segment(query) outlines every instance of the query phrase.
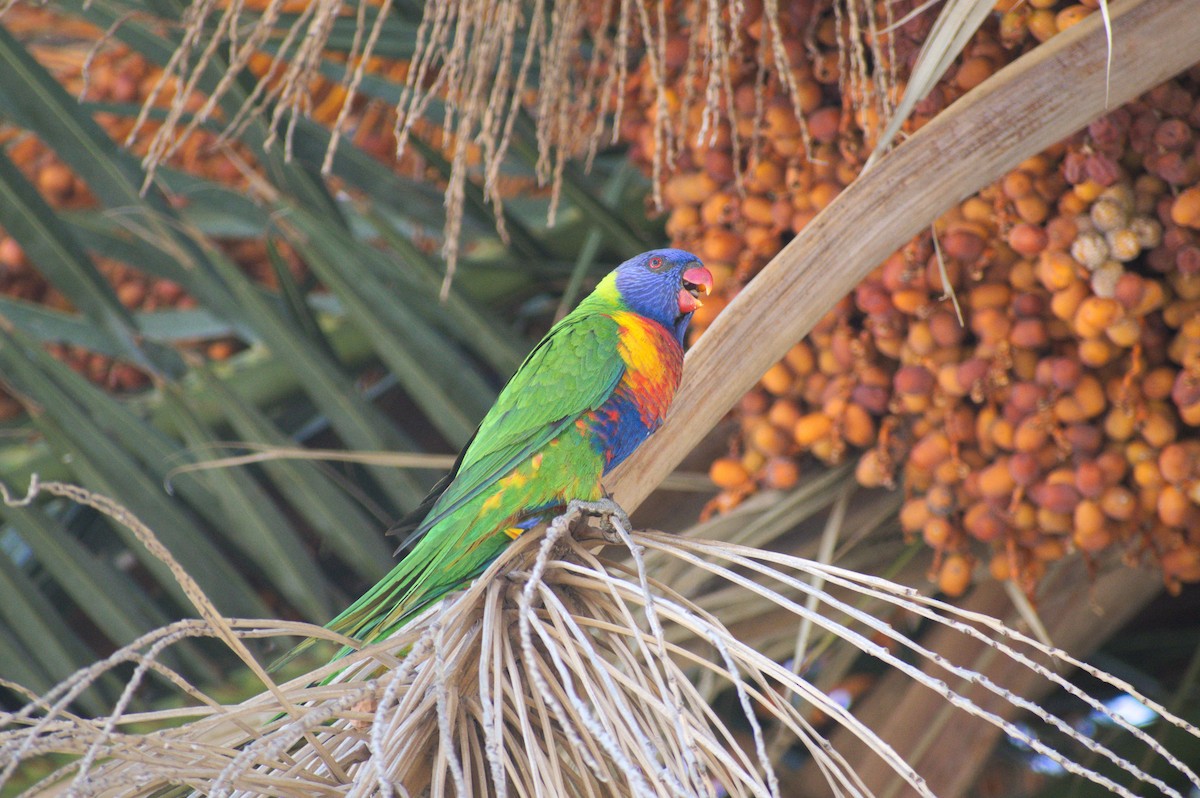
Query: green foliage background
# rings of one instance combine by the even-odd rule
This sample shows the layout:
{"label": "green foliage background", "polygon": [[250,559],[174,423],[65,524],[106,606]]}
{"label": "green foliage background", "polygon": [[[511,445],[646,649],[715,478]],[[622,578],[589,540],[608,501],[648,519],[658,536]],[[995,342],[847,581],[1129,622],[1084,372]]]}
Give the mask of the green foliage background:
{"label": "green foliage background", "polygon": [[[245,127],[240,140],[256,152],[275,199],[261,204],[216,183],[164,167],[146,193],[138,160],[93,121],[98,110],[135,116],[139,108],[80,102],[56,81],[0,22],[0,118],[37,136],[86,182],[100,208],[56,212],[0,150],[0,226],[19,242],[36,268],[79,310],[71,314],[0,296],[0,375],[29,408],[29,417],[7,427],[0,442],[0,479],[19,494],[33,474],[73,481],[116,499],[149,525],[226,614],[245,617],[292,616],[321,623],[391,567],[391,543],[381,535],[388,522],[418,501],[437,473],[371,465],[334,468],[311,460],[283,460],[169,476],[175,467],[235,452],[221,442],[337,446],[359,451],[452,453],[462,445],[561,297],[569,303],[593,274],[662,239],[643,214],[644,181],[616,155],[603,155],[590,174],[568,173],[564,205],[554,229],[546,228],[546,199],[515,199],[504,208],[510,242],[500,242],[492,209],[477,189],[469,195],[462,264],[448,299],[439,299],[443,265],[413,240],[438,236],[445,218],[440,186],[401,178],[346,140],[341,143],[329,180],[318,173],[329,133],[314,121],[296,120],[291,161],[280,146],[262,150],[270,130],[258,119]],[[78,508],[42,502],[0,511],[0,676],[40,692],[114,648],[191,610],[169,573],[122,529]],[[183,3],[136,1],[55,4],[105,30],[121,19],[114,36],[153,62],[162,65],[177,46],[175,28],[146,21],[182,17]],[[93,260],[106,256],[179,284],[199,301],[196,309],[133,313],[124,308]],[[155,375],[155,388],[132,399],[115,399],[45,353],[49,342],[69,343],[137,365]],[[249,280],[217,243],[253,238],[267,243],[281,288],[272,292]],[[229,335],[249,346],[230,361],[212,365],[179,355],[176,341]],[[403,55],[422,9],[411,1],[391,17],[384,55]],[[193,678],[219,678],[222,663],[200,645],[174,664]],[[518,129],[513,172],[530,175],[537,148],[530,128]],[[286,242],[316,277],[310,285],[297,285],[276,250]],[[222,102],[228,119],[253,88],[253,76],[243,75]],[[393,101],[401,87],[376,76],[362,86],[365,93]],[[431,167],[449,169],[436,151],[417,142]],[[224,74],[219,56],[209,66],[201,88]],[[86,694],[83,708],[96,709],[107,696]],[[328,58],[351,41],[335,35]],[[328,72],[338,76],[343,67],[330,57]]]}

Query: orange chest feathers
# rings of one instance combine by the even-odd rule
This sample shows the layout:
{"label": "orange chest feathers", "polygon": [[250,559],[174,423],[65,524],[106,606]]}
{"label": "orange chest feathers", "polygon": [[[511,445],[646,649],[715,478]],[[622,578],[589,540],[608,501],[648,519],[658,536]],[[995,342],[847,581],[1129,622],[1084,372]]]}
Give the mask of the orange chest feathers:
{"label": "orange chest feathers", "polygon": [[642,423],[652,431],[661,423],[681,379],[684,351],[672,334],[661,325],[632,313],[614,313],[612,317],[619,327],[618,351],[627,368],[617,390],[636,406]]}

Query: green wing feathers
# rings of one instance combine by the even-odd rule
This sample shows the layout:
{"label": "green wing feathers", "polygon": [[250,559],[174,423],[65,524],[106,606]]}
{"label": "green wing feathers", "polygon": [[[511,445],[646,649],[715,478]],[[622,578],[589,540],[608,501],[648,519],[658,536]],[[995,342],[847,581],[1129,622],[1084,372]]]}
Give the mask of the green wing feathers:
{"label": "green wing feathers", "polygon": [[416,546],[387,576],[327,625],[330,629],[368,642],[384,637],[444,596],[478,575],[512,539],[504,533],[514,519],[560,501],[566,492],[583,497],[598,492],[603,460],[577,432],[575,422],[580,416],[600,407],[614,391],[626,368],[618,350],[619,330],[614,321],[587,301],[558,323],[526,359],[484,419],[464,453],[452,479],[415,532]]}

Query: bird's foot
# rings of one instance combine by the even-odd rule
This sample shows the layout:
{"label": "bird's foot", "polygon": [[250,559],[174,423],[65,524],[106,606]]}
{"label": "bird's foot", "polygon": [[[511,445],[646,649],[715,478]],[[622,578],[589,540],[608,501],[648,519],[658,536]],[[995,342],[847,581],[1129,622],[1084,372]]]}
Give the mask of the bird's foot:
{"label": "bird's foot", "polygon": [[601,519],[600,528],[606,540],[613,543],[621,542],[616,523],[627,533],[633,529],[629,516],[617,502],[606,496],[596,501],[572,500],[567,504],[567,513],[575,512]]}

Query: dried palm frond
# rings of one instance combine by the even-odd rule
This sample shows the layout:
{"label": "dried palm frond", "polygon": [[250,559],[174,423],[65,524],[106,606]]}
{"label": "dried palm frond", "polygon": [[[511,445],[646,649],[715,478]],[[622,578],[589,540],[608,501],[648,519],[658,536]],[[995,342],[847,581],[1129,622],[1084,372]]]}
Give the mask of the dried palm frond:
{"label": "dried palm frond", "polygon": [[[795,33],[781,24],[779,2],[769,0],[760,8],[698,0],[673,5],[624,2],[593,4],[572,0],[432,0],[425,2],[394,108],[397,153],[404,151],[419,122],[441,127],[443,147],[451,166],[446,192],[447,219],[442,246],[450,280],[456,262],[468,180],[478,180],[496,209],[497,226],[503,237],[501,172],[520,114],[530,112],[535,124],[537,178],[551,190],[550,219],[553,223],[567,160],[580,157],[589,164],[605,141],[616,142],[634,60],[644,59],[653,78],[644,93],[652,107],[654,195],[661,209],[661,186],[680,149],[688,112],[702,111],[701,137],[717,135],[721,120],[734,121],[733,73],[740,68],[744,16],[762,14],[755,67],[759,89],[754,115],[757,130],[765,112],[762,87],[771,79],[786,87],[807,149],[809,138],[794,73],[798,66]],[[397,16],[393,1],[344,3],[339,0],[317,0],[292,13],[285,1],[192,0],[180,18],[154,20],[177,33],[177,44],[127,138],[148,137],[146,182],[199,129],[212,124],[222,131],[216,145],[241,135],[253,119],[269,122],[268,148],[280,137],[290,159],[296,121],[317,111],[313,88],[339,68],[341,73],[322,171],[329,174],[340,140],[355,129],[364,83],[390,16]],[[898,79],[881,32],[892,20],[891,3],[884,3],[885,19],[876,19],[876,4],[862,0],[827,0],[839,21],[840,79],[859,98],[857,111],[887,123]],[[341,18],[352,19],[354,33],[343,64],[326,59],[326,48]],[[696,95],[679,98],[669,82],[668,65],[682,57]],[[146,19],[146,7],[132,4],[107,36],[112,37],[125,19]],[[238,77],[258,63],[253,89],[242,96]],[[735,150],[755,155],[757,136],[750,142],[734,141]],[[480,169],[470,165],[476,147],[482,160]],[[168,105],[163,120],[153,109]]]}
{"label": "dried palm frond", "polygon": [[[162,652],[180,640],[201,636],[222,638],[244,656],[248,640],[299,633],[336,637],[316,628],[274,621],[232,621],[216,617],[174,624],[136,642],[0,719],[0,787],[24,761],[53,752],[75,757],[30,794],[66,789],[73,795],[154,795],[175,787],[208,795],[718,795],[780,795],[778,763],[768,756],[768,735],[782,729],[795,736],[834,790],[854,795],[866,792],[856,772],[863,763],[840,756],[812,719],[816,710],[850,731],[917,794],[933,795],[921,776],[871,730],[805,678],[742,640],[720,620],[647,570],[646,555],[678,561],[774,606],[780,626],[812,624],[923,685],[963,714],[994,724],[1039,753],[1122,796],[1134,792],[1079,761],[1085,752],[1098,754],[1130,777],[1170,795],[1180,794],[1108,745],[1086,738],[1059,717],[854,606],[864,596],[959,636],[982,642],[1023,670],[1061,687],[1090,710],[1102,714],[1163,765],[1200,787],[1196,772],[1149,735],[1061,676],[1059,668],[1080,668],[1102,682],[1134,695],[1163,719],[1199,737],[1200,730],[1137,693],[1126,683],[980,614],[955,608],[892,582],[788,555],[652,532],[630,532],[616,523],[602,536],[570,512],[554,520],[543,536],[524,535],[472,586],[422,615],[397,635],[278,686],[251,661],[270,689],[248,701],[224,706],[162,664]],[[125,693],[108,716],[87,720],[69,712],[70,701],[98,677],[122,663],[135,663]],[[1025,709],[1080,748],[1057,750],[951,686],[959,682],[983,689],[995,700]],[[148,677],[161,679],[192,700],[184,709],[127,713],[129,702]],[[79,499],[137,525],[129,515],[69,486],[46,484],[42,490]],[[732,695],[733,712],[722,715],[712,708],[718,695]],[[608,543],[624,562],[604,557]]]}

